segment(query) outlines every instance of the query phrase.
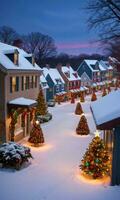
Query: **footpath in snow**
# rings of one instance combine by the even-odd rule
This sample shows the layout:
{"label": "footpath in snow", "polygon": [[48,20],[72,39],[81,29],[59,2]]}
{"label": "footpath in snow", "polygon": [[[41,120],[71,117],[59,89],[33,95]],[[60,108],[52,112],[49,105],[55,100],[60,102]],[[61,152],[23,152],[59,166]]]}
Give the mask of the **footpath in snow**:
{"label": "footpath in snow", "polygon": [[[95,132],[95,126],[89,106],[90,104],[90,97],[86,96],[87,101],[84,103],[82,105],[88,121],[91,132],[91,134],[87,136],[77,136],[75,132],[76,127],[79,121],[80,117],[74,114],[76,103],[72,104],[69,102],[61,104],[49,109],[53,116],[53,119],[47,123],[42,125],[42,127],[45,139],[46,144],[42,147],[37,148],[33,147],[31,148],[32,154],[34,158],[29,166],[18,171],[11,170],[5,169],[0,169],[0,200],[66,200],[64,199],[73,200],[100,200],[111,199],[119,200],[120,196],[120,187],[116,186],[112,187],[105,182],[97,183],[94,181],[89,183],[84,179],[80,177],[79,172],[79,165],[82,158],[87,148],[93,137],[93,133]],[[24,140],[23,142],[24,145],[28,145]]]}

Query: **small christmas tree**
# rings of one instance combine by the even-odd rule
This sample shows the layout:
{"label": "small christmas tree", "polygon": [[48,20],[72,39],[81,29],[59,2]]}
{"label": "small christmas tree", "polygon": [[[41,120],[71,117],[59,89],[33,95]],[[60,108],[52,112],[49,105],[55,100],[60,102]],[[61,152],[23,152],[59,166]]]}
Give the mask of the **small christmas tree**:
{"label": "small christmas tree", "polygon": [[83,172],[85,174],[94,179],[97,179],[102,178],[106,175],[109,175],[110,173],[110,158],[107,150],[106,149],[102,139],[98,136],[94,137],[87,150],[81,162],[80,168]]}
{"label": "small christmas tree", "polygon": [[33,127],[30,133],[30,136],[28,140],[29,142],[34,144],[36,146],[40,144],[44,143],[44,138],[42,130],[40,126],[39,122],[34,122],[33,125]]}
{"label": "small christmas tree", "polygon": [[94,91],[93,91],[91,99],[91,101],[96,101],[97,99],[97,97]]}
{"label": "small christmas tree", "polygon": [[36,116],[41,115],[46,115],[48,113],[47,109],[47,105],[45,101],[42,89],[40,89],[40,91],[38,95],[37,102],[36,112]]}
{"label": "small christmas tree", "polygon": [[108,87],[107,90],[108,88],[108,93],[112,92],[111,91],[111,89],[109,85]]}
{"label": "small christmas tree", "polygon": [[107,92],[105,88],[103,90],[102,97],[106,96],[107,94]]}
{"label": "small christmas tree", "polygon": [[81,104],[78,102],[75,110],[75,114],[77,115],[81,115],[83,112]]}
{"label": "small christmas tree", "polygon": [[80,95],[80,102],[85,102],[84,94],[83,91]]}
{"label": "small christmas tree", "polygon": [[71,103],[75,103],[75,98],[74,94],[71,94]]}
{"label": "small christmas tree", "polygon": [[78,127],[76,129],[76,133],[80,135],[88,135],[90,132],[87,121],[86,117],[83,115],[82,115],[80,120],[78,124]]}

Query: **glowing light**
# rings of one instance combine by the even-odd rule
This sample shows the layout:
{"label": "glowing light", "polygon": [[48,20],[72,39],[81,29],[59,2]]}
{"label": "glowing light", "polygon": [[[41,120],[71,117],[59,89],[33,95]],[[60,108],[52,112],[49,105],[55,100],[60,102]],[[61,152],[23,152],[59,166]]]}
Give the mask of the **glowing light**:
{"label": "glowing light", "polygon": [[82,112],[81,116],[85,116],[84,112],[83,114]]}
{"label": "glowing light", "polygon": [[95,134],[95,137],[99,137],[100,135],[100,133],[97,129],[94,134]]}
{"label": "glowing light", "polygon": [[36,122],[37,126],[39,123],[39,121],[37,119]]}
{"label": "glowing light", "polygon": [[91,184],[95,185],[99,184],[104,185],[109,185],[110,183],[110,177],[108,176],[104,176],[103,178],[99,179],[93,179],[87,176],[86,174],[82,173],[78,172],[80,173],[77,172],[76,177],[78,180],[83,182],[87,184]]}

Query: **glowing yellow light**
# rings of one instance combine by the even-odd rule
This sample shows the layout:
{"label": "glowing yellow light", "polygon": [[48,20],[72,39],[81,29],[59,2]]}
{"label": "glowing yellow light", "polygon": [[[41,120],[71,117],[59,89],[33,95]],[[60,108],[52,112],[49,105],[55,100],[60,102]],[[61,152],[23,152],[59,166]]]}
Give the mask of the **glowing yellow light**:
{"label": "glowing yellow light", "polygon": [[81,116],[85,116],[84,112],[83,114],[82,112]]}
{"label": "glowing yellow light", "polygon": [[39,121],[37,119],[36,122],[37,126],[39,123]]}
{"label": "glowing yellow light", "polygon": [[99,137],[100,133],[97,129],[94,134],[95,134],[95,137]]}

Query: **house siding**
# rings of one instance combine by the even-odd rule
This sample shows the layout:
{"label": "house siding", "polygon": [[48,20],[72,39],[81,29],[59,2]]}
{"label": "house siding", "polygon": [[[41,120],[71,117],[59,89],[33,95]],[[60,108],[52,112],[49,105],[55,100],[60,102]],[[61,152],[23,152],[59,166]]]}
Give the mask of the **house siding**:
{"label": "house siding", "polygon": [[47,90],[47,92],[46,97],[47,101],[54,98],[55,92],[55,87],[54,83],[51,78],[49,74],[46,76],[47,83],[49,87]]}
{"label": "house siding", "polygon": [[78,71],[77,71],[79,76],[81,77],[81,76],[85,71],[86,73],[91,80],[92,80],[93,76],[92,77],[92,72],[88,65],[87,65],[85,61],[83,61],[78,69]]}

